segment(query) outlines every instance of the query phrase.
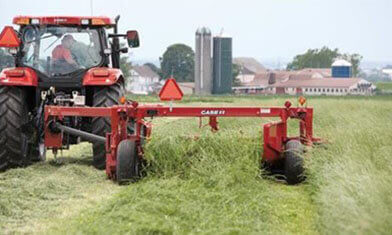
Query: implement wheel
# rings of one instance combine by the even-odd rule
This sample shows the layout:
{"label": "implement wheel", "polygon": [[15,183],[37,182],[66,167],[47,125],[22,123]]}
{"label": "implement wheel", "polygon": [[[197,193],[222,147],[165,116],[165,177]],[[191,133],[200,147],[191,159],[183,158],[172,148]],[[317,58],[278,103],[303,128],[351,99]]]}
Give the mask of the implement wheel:
{"label": "implement wheel", "polygon": [[141,171],[142,173],[142,162],[138,155],[137,150],[136,142],[131,140],[124,140],[120,142],[117,151],[117,158],[116,175],[116,179],[119,184],[122,184],[130,182],[136,182],[142,176]]}
{"label": "implement wheel", "polygon": [[299,183],[303,181],[305,178],[303,174],[304,172],[303,161],[303,157],[302,159],[301,155],[303,152],[303,147],[299,140],[290,140],[286,145],[286,150],[284,154],[284,173],[286,180],[286,182],[290,185],[294,185]]}

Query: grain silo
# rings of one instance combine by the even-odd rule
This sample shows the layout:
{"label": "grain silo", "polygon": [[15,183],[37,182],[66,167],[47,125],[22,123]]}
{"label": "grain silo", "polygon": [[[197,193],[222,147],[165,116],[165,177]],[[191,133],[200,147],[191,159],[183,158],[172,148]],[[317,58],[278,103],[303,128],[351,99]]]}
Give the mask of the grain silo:
{"label": "grain silo", "polygon": [[349,62],[345,60],[341,59],[337,60],[332,64],[332,77],[341,78],[348,78],[352,77],[352,64]]}
{"label": "grain silo", "polygon": [[217,94],[232,93],[232,38],[227,36],[218,36],[213,38],[213,94]]}
{"label": "grain silo", "polygon": [[213,85],[212,80],[212,69],[211,46],[211,31],[205,27],[197,29],[196,34],[195,57],[195,93],[198,95],[207,95],[211,94]]}

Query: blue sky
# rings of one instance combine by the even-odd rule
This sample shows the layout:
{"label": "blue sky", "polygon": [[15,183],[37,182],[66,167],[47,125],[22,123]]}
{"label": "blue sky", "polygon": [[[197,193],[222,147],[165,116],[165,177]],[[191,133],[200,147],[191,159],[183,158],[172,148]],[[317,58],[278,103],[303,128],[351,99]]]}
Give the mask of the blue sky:
{"label": "blue sky", "polygon": [[[120,30],[137,29],[141,36],[142,46],[134,50],[131,56],[135,59],[157,59],[170,44],[181,42],[194,47],[194,33],[198,26],[209,26],[215,35],[223,28],[225,32],[233,37],[233,47],[234,56],[252,56],[263,60],[267,59],[282,58],[289,59],[309,48],[317,48],[325,45],[333,48],[337,47],[344,52],[363,54],[365,60],[382,61],[392,61],[392,0],[330,0],[326,1],[314,0],[246,0],[235,1],[229,0],[167,0],[163,1],[141,0],[137,1],[115,0],[93,0],[93,9],[94,15],[105,15],[110,16],[121,15]],[[91,15],[90,0],[69,0],[65,1],[53,0],[34,1],[30,0],[0,0],[0,27],[11,24],[13,15]]]}

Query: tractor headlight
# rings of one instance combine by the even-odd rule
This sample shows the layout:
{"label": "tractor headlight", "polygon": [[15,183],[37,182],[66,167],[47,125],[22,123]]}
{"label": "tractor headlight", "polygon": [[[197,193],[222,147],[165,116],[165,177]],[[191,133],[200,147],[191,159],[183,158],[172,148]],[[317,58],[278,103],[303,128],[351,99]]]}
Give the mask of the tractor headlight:
{"label": "tractor headlight", "polygon": [[10,54],[15,56],[16,55],[18,51],[17,48],[10,48],[8,51]]}
{"label": "tractor headlight", "polygon": [[31,19],[31,24],[40,24],[40,23],[39,19]]}
{"label": "tractor headlight", "polygon": [[89,25],[89,19],[82,19],[81,22],[82,25]]}

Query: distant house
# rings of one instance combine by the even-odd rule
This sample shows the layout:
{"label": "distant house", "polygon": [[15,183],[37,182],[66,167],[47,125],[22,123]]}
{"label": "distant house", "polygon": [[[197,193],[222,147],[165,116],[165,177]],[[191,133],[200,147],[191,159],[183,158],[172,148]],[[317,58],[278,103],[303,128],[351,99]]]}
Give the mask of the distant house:
{"label": "distant house", "polygon": [[233,88],[234,92],[238,94],[280,94],[297,95],[301,94],[310,95],[345,95],[349,94],[354,95],[372,95],[376,87],[372,83],[360,78],[336,78],[330,77],[330,73],[329,73],[323,69],[303,69],[305,70],[293,71],[270,71],[258,74],[254,78],[251,82],[245,83],[238,87]]}
{"label": "distant house", "polygon": [[240,68],[240,72],[237,78],[241,83],[244,83],[249,82],[253,80],[256,73],[257,74],[262,73],[266,71],[265,67],[255,59],[250,57],[238,57],[233,59],[233,63],[239,66]]}
{"label": "distant house", "polygon": [[135,94],[141,94],[145,95],[153,93],[155,93],[159,90],[162,85],[160,81],[160,76],[152,70],[151,69],[150,67],[144,65],[142,66],[133,66],[130,72],[130,77],[129,81],[126,86],[126,91]]}
{"label": "distant house", "polygon": [[383,73],[389,76],[389,77],[392,81],[392,69],[390,68],[384,68],[386,69],[382,69],[382,73]]}
{"label": "distant house", "polygon": [[178,84],[184,95],[190,95],[195,93],[195,83],[193,82],[178,82]]}

